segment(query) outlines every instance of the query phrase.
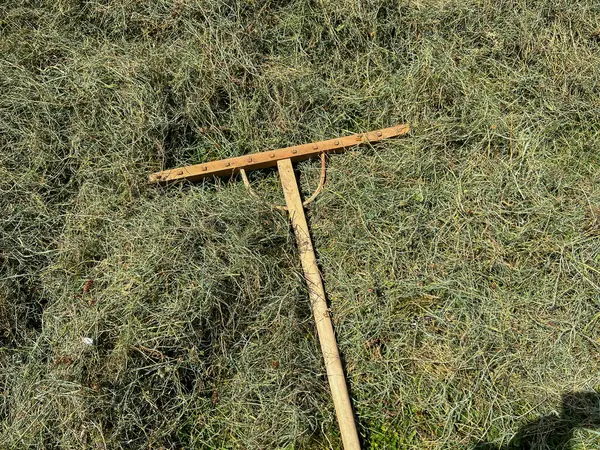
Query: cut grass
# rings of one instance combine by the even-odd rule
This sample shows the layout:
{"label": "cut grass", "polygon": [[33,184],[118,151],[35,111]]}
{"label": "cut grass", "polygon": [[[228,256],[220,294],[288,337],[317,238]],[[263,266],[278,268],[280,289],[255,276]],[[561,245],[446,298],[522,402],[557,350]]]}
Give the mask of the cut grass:
{"label": "cut grass", "polygon": [[[522,425],[559,410],[564,393],[599,390],[600,184],[600,44],[597,38],[600,8],[591,1],[540,1],[307,2],[76,1],[30,2],[22,0],[0,6],[0,322],[0,442],[3,447],[214,448],[339,448],[340,442],[301,272],[286,216],[247,195],[242,184],[223,180],[158,188],[147,185],[147,174],[156,170],[409,122],[415,130],[409,138],[330,157],[327,187],[308,212],[364,444],[372,448],[471,448],[479,442],[507,443]],[[253,176],[258,191],[271,201],[282,202],[272,170]],[[318,178],[318,162],[301,163],[301,184],[308,193]],[[571,444],[587,449],[599,447],[598,435],[579,429]]]}

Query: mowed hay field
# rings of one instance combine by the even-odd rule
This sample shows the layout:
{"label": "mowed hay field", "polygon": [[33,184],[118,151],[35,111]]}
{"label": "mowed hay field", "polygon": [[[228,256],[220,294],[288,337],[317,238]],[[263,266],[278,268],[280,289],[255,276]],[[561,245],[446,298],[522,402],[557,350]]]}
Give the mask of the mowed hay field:
{"label": "mowed hay field", "polygon": [[[147,184],[149,172],[410,122],[412,135],[329,157],[327,187],[307,211],[365,448],[444,449],[501,448],[526,425],[534,423],[535,443],[527,449],[599,449],[594,417],[566,418],[564,396],[600,391],[600,3],[588,0],[241,1],[142,0],[8,0],[0,3],[0,448],[267,448],[312,449],[340,448],[341,444],[295,243],[286,215],[248,194],[239,178],[158,187]],[[250,176],[255,189],[270,202],[283,203],[276,172],[267,170]],[[309,161],[298,165],[302,190],[307,196],[319,181],[319,162]],[[569,429],[558,447],[546,438],[559,421]]]}

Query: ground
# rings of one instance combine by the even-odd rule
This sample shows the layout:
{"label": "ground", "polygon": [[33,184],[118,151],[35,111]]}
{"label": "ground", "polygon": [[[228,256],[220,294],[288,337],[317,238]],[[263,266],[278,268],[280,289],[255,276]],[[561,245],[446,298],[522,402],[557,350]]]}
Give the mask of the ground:
{"label": "ground", "polygon": [[[341,444],[293,237],[286,215],[248,194],[238,178],[158,187],[146,183],[149,172],[405,123],[413,126],[410,136],[329,157],[326,189],[307,211],[365,449],[590,448],[600,447],[593,400],[584,413],[572,414],[571,399],[594,399],[600,383],[600,4],[587,0],[242,1],[204,0],[14,0],[0,5],[0,448],[340,448]],[[269,202],[283,202],[275,172],[266,170],[250,177],[255,189]],[[318,160],[298,165],[303,192],[308,195],[318,182]]]}

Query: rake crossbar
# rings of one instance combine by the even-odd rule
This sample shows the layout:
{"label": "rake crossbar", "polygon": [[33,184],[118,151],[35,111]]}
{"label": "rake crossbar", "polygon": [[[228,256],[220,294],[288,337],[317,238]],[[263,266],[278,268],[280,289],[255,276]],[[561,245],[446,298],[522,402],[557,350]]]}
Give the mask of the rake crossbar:
{"label": "rake crossbar", "polygon": [[246,171],[276,166],[279,160],[290,159],[294,162],[312,157],[324,152],[335,151],[363,143],[379,141],[388,138],[408,134],[411,128],[407,125],[398,125],[393,127],[342,137],[269,151],[194,165],[158,172],[150,175],[149,182],[169,182],[184,179],[196,181],[207,176],[224,176],[238,172],[242,167]]}
{"label": "rake crossbar", "polygon": [[307,284],[308,293],[320,343],[344,449],[349,450],[360,450],[360,442],[353,414],[352,407],[327,302],[326,296],[308,226],[301,197],[293,167],[293,162],[328,152],[351,147],[358,144],[378,141],[388,138],[407,134],[410,130],[409,125],[398,125],[380,130],[275,150],[164,171],[150,175],[150,182],[162,183],[185,179],[194,181],[207,176],[223,176],[240,171],[247,182],[244,171],[268,167],[277,166],[289,215],[298,246],[298,251]]}

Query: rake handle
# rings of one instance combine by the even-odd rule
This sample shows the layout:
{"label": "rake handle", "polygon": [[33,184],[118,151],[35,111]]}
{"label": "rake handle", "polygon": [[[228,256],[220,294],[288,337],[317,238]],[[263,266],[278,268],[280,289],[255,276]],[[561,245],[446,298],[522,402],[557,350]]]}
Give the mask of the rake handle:
{"label": "rake handle", "polygon": [[328,378],[334,405],[343,443],[344,450],[355,450],[360,449],[360,445],[348,391],[332,324],[327,306],[324,288],[311,239],[298,186],[294,172],[291,159],[284,159],[277,162],[278,169],[288,210],[296,238],[302,265],[308,287],[309,295]]}

